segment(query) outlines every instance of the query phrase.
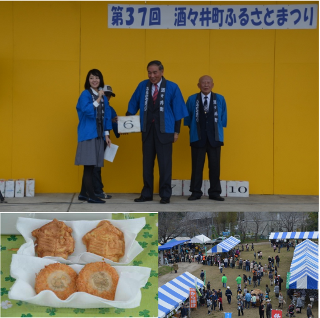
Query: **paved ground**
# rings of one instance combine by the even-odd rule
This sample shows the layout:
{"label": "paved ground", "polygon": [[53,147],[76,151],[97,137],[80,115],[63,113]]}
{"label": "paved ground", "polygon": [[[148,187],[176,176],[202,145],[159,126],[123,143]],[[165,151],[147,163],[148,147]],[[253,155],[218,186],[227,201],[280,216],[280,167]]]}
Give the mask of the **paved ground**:
{"label": "paved ground", "polygon": [[175,273],[174,270],[170,273],[160,276],[159,275],[158,282],[158,286],[160,287],[168,282],[172,280],[183,273],[187,271],[191,273],[196,271],[200,272],[202,268],[203,270],[203,265],[196,262],[189,263],[187,262],[182,262],[178,263],[178,267],[179,265],[178,273]]}
{"label": "paved ground", "polygon": [[194,201],[187,201],[187,197],[179,196],[171,197],[171,204],[159,204],[159,195],[154,195],[154,202],[137,203],[133,202],[134,198],[138,197],[138,194],[125,194],[114,193],[112,199],[106,201],[106,204],[89,204],[86,202],[77,201],[78,193],[53,193],[51,194],[38,194],[34,197],[14,198],[6,198],[4,203],[0,203],[0,211],[3,212],[97,212],[157,212],[161,211],[166,212],[199,212],[197,211],[206,212],[231,212],[314,212],[319,211],[319,196],[313,196],[274,195],[251,195],[247,198],[235,198],[229,197],[223,202],[219,202],[207,199],[209,197],[202,197],[202,199]]}

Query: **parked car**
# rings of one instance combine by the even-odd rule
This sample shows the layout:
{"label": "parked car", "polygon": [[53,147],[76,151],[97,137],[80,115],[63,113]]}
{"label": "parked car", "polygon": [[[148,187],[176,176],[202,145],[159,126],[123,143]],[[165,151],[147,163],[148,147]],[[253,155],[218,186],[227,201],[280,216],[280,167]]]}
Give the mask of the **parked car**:
{"label": "parked car", "polygon": [[217,242],[217,244],[222,242],[222,241],[226,239],[226,237],[218,237],[215,242],[216,244]]}
{"label": "parked car", "polygon": [[241,240],[240,235],[234,235],[233,237],[239,240]]}

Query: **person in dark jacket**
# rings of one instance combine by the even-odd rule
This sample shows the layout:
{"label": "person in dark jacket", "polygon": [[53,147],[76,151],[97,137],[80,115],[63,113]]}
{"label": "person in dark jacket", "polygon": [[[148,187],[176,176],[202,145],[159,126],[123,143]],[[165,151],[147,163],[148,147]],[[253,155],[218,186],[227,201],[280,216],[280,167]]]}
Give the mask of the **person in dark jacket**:
{"label": "person in dark jacket", "polygon": [[232,291],[231,291],[229,286],[228,285],[225,293],[225,294],[227,298],[228,303],[230,304],[231,302]]}
{"label": "person in dark jacket", "polygon": [[186,318],[188,315],[188,307],[187,309],[185,304],[184,304],[181,310],[181,314],[180,317],[182,318]]}
{"label": "person in dark jacket", "polygon": [[237,305],[238,307],[238,316],[240,316],[240,312],[241,312],[243,317],[243,300],[240,298],[238,301]]}
{"label": "person in dark jacket", "polygon": [[307,313],[307,318],[313,317],[312,318],[314,317],[311,309],[311,304],[308,304]]}
{"label": "person in dark jacket", "polygon": [[178,85],[168,80],[163,77],[164,69],[163,64],[157,60],[153,60],[147,64],[148,79],[139,83],[129,102],[126,114],[128,116],[134,115],[139,111],[140,115],[143,161],[143,186],[140,197],[133,200],[137,202],[153,201],[154,178],[154,167],[155,159],[157,158],[159,170],[159,196],[161,197],[160,204],[169,204],[172,193],[171,183],[172,175],[172,156],[173,142],[177,142],[180,133],[181,119],[187,116],[188,112],[182,95]]}
{"label": "person in dark jacket", "polygon": [[264,318],[265,304],[264,306],[263,302],[261,302],[259,308],[259,312],[260,318]]}
{"label": "person in dark jacket", "polygon": [[267,300],[266,313],[266,317],[268,318],[272,317],[271,316],[272,305],[270,299]]}

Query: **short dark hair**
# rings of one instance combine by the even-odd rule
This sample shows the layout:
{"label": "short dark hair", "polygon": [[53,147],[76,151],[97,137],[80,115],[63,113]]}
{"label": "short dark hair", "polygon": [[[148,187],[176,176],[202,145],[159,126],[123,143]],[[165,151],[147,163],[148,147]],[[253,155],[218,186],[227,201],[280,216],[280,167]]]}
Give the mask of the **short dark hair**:
{"label": "short dark hair", "polygon": [[99,88],[100,87],[104,88],[104,82],[102,73],[97,69],[93,69],[89,71],[86,78],[85,84],[84,86],[86,90],[90,89],[90,85],[89,80],[90,75],[98,76],[100,80]]}
{"label": "short dark hair", "polygon": [[162,64],[159,60],[154,60],[150,62],[149,62],[147,66],[147,70],[148,68],[148,67],[152,65],[156,65],[158,66],[160,71],[163,70],[164,70],[164,68]]}

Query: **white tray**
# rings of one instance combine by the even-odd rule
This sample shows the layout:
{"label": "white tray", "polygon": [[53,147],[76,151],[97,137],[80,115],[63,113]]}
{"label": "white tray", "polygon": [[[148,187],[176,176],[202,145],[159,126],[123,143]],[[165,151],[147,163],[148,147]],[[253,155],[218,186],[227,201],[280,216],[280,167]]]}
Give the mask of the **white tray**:
{"label": "white tray", "polygon": [[[125,245],[125,254],[117,263],[95,254],[87,252],[85,246],[82,241],[82,237],[91,230],[96,227],[101,220],[89,221],[66,221],[62,220],[65,224],[73,229],[72,235],[75,241],[75,251],[66,259],[59,257],[43,257],[45,258],[61,262],[59,263],[72,264],[84,264],[92,262],[103,261],[112,265],[124,265],[128,264],[139,254],[144,250],[136,240],[135,241],[137,235],[146,224],[145,217],[125,220],[107,220],[124,233]],[[25,218],[19,217],[17,223],[17,229],[22,235],[27,242],[21,246],[17,252],[18,255],[23,255],[36,256],[34,243],[36,238],[31,235],[32,231],[52,221],[52,220],[37,219],[31,218]]]}
{"label": "white tray", "polygon": [[[151,269],[146,267],[130,266],[114,266],[119,275],[119,279],[114,301],[108,300],[83,292],[77,292],[71,295],[68,299],[64,300],[59,299],[51,290],[45,290],[36,295],[35,288],[35,279],[36,275],[45,266],[57,262],[47,259],[13,254],[10,269],[10,275],[16,279],[8,294],[9,299],[19,300],[42,306],[57,307],[86,308],[106,308],[110,307],[123,308],[134,308],[139,306],[141,301],[141,292],[140,288],[144,287],[147,282],[150,275]],[[78,273],[85,265],[68,265]]]}

